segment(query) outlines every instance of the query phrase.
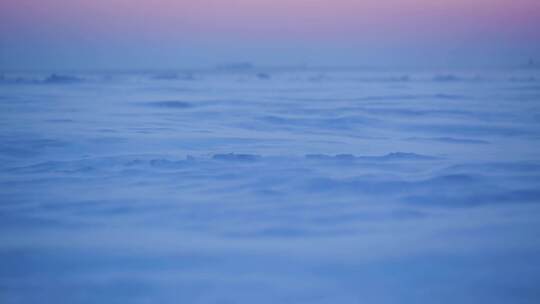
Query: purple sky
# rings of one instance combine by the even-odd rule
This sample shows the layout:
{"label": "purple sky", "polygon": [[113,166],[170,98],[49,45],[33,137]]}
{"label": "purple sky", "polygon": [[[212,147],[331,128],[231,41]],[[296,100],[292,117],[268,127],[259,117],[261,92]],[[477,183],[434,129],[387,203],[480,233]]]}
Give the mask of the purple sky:
{"label": "purple sky", "polygon": [[517,64],[536,58],[540,52],[540,1],[536,0],[331,0],[64,0],[5,0],[0,3],[0,68],[124,68],[208,66],[230,61],[249,61],[265,65],[425,65],[451,66],[456,65],[494,65]]}

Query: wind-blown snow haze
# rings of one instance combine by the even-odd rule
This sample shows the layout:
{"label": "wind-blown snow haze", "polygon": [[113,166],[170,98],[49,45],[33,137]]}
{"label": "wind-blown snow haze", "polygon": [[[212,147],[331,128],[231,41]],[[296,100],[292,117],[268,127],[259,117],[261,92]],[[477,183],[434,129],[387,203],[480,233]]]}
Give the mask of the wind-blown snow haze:
{"label": "wind-blown snow haze", "polygon": [[0,2],[0,304],[52,303],[236,303],[368,303],[385,304],[418,303],[539,303],[540,273],[540,6],[538,1],[461,0],[453,1],[402,0],[368,1],[276,0],[128,1],[17,0]]}

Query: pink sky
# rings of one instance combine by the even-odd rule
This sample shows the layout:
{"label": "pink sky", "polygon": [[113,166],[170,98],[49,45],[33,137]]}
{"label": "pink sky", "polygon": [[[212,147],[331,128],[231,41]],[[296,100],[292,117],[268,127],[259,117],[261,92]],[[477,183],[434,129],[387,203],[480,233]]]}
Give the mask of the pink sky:
{"label": "pink sky", "polygon": [[439,45],[498,45],[537,49],[540,39],[540,0],[297,0],[29,0],[1,0],[0,5],[0,38],[4,45],[2,54],[9,53],[10,44],[21,48],[26,43],[59,48],[67,46],[88,45],[103,49],[110,44],[158,44],[165,49],[193,43],[209,43],[218,48],[222,42],[224,47],[231,41],[244,44],[259,43],[280,45],[289,43],[330,44],[351,46],[406,47],[412,45],[431,47]]}

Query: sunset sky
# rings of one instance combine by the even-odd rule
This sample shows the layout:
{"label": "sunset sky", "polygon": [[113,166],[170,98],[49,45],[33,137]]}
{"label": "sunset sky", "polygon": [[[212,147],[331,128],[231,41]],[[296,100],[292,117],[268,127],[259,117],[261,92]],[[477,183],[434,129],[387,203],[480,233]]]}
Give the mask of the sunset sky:
{"label": "sunset sky", "polygon": [[151,68],[212,66],[224,62],[247,61],[263,65],[412,65],[498,65],[519,64],[531,59],[540,60],[540,1],[535,0],[261,0],[5,0],[0,2],[0,68]]}

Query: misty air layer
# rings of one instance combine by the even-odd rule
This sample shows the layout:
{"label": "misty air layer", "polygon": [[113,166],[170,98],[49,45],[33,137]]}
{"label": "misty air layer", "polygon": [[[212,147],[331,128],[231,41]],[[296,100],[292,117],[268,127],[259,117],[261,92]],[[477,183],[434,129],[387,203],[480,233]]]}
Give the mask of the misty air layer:
{"label": "misty air layer", "polygon": [[540,0],[209,0],[1,0],[0,5],[0,304],[432,304],[540,304]]}

